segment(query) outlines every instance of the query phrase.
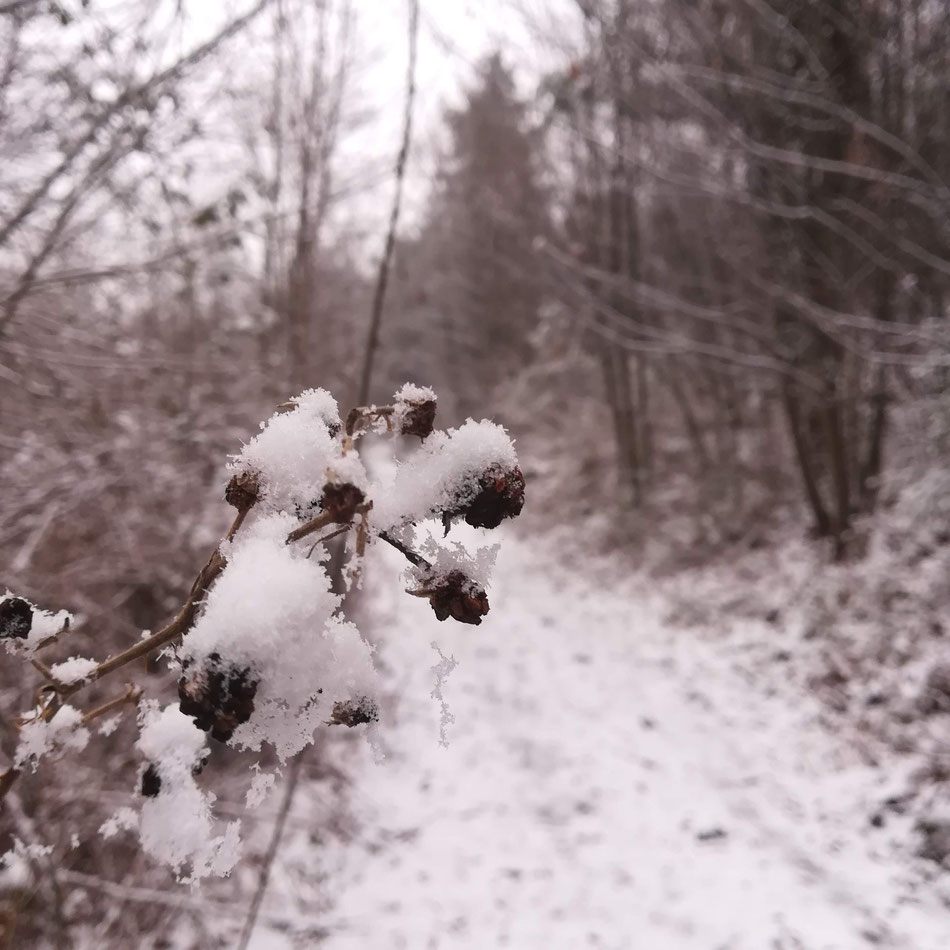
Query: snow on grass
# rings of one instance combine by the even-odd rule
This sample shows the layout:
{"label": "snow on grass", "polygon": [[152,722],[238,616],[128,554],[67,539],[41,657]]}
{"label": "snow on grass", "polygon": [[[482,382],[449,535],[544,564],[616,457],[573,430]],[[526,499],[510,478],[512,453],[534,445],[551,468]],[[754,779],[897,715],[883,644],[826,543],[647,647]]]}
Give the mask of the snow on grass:
{"label": "snow on grass", "polygon": [[[542,547],[505,543],[491,595],[494,609],[479,629],[439,628],[423,603],[407,603],[377,564],[369,564],[377,628],[387,632],[382,658],[399,701],[399,725],[379,730],[386,758],[378,764],[360,748],[348,798],[360,831],[354,841],[324,853],[319,867],[336,905],[317,918],[276,892],[268,898],[270,928],[262,928],[253,947],[283,948],[310,926],[326,932],[328,950],[374,947],[525,948],[644,950],[761,950],[765,948],[943,950],[950,944],[949,888],[909,855],[909,845],[897,827],[871,828],[868,815],[893,782],[894,762],[870,767],[844,740],[819,726],[817,702],[784,683],[782,672],[749,665],[748,642],[777,635],[768,625],[714,631],[714,638],[663,623],[670,608],[662,590],[633,581],[621,585],[608,567],[582,579],[558,566]],[[438,746],[443,713],[429,695],[435,685],[430,642],[459,663],[439,689],[455,721],[447,724],[448,749]],[[313,867],[313,850],[303,836],[287,845],[286,863],[299,868]],[[304,793],[297,811],[308,814]]]}

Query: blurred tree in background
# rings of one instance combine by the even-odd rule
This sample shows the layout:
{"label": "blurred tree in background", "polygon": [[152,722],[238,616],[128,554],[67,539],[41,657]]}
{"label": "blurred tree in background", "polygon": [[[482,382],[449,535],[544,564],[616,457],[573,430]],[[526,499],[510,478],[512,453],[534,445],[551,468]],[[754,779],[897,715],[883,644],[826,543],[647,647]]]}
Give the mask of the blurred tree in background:
{"label": "blurred tree in background", "polygon": [[536,241],[549,233],[550,204],[543,185],[543,138],[532,126],[527,103],[518,97],[510,71],[496,52],[481,63],[463,105],[445,114],[448,145],[439,160],[417,239],[405,242],[399,252],[406,274],[399,292],[409,295],[408,308],[398,306],[390,321],[391,351],[396,377],[429,379],[446,387],[448,408],[459,420],[484,404],[484,397],[531,360],[531,336],[537,327],[546,291],[546,278],[537,265]]}

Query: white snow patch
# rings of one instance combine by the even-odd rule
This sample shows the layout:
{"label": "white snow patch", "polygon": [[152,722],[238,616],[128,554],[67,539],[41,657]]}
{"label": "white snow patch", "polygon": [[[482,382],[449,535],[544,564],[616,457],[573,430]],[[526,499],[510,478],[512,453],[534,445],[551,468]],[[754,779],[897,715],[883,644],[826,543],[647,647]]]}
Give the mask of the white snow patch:
{"label": "white snow patch", "polygon": [[290,411],[277,411],[262,426],[262,431],[249,442],[228,467],[235,472],[255,472],[259,476],[263,507],[272,512],[283,511],[303,516],[313,511],[322,494],[322,490],[336,463],[355,478],[359,464],[355,454],[345,460],[342,456],[342,443],[332,437],[331,429],[340,427],[336,401],[323,390],[309,390],[295,398],[296,408]]}
{"label": "white snow patch", "polygon": [[507,472],[517,467],[518,461],[513,443],[504,428],[487,420],[476,422],[470,419],[459,428],[433,432],[418,451],[397,467],[394,473],[387,470],[370,491],[375,504],[370,519],[378,529],[385,530],[434,517],[444,511],[455,509],[473,499],[479,490],[479,478],[489,472]]}
{"label": "white snow patch", "polygon": [[50,671],[54,680],[65,685],[72,685],[83,681],[97,668],[98,662],[92,659],[75,656],[51,666]]}
{"label": "white snow patch", "polygon": [[328,718],[334,702],[357,695],[375,695],[376,686],[371,649],[353,625],[333,615],[341,599],[330,590],[330,579],[323,565],[307,557],[305,546],[284,544],[289,519],[279,516],[262,519],[226,549],[228,564],[208,595],[204,612],[184,640],[181,654],[188,662],[201,663],[215,653],[233,669],[244,670],[258,684],[251,720],[237,728],[230,741],[234,746],[258,750],[264,741],[271,743],[283,760],[311,743],[314,729]]}
{"label": "white snow patch", "polygon": [[213,795],[202,792],[195,781],[194,770],[204,759],[207,739],[190,718],[181,713],[176,703],[160,711],[156,702],[141,703],[140,712],[141,731],[136,746],[157,774],[160,784],[156,794],[143,800],[139,814],[123,807],[99,830],[106,839],[123,830],[137,829],[142,849],[153,858],[179,872],[188,863],[192,871],[184,880],[193,883],[209,875],[227,875],[239,858],[239,822],[229,822],[221,835],[216,835],[211,809],[215,799]]}
{"label": "white snow patch", "polygon": [[[608,565],[594,565],[588,575],[558,566],[542,545],[505,545],[496,575],[492,611],[476,637],[452,630],[457,667],[441,691],[456,717],[449,749],[439,748],[440,708],[430,699],[432,634],[448,635],[424,604],[379,581],[381,549],[374,548],[367,575],[376,623],[388,631],[381,655],[399,702],[399,717],[380,732],[390,754],[378,765],[362,747],[347,801],[361,827],[356,839],[326,850],[313,874],[315,888],[334,881],[335,906],[317,917],[270,892],[265,916],[283,929],[262,927],[259,946],[286,945],[318,926],[329,950],[436,946],[462,950],[490,947],[685,950],[786,948],[943,950],[950,945],[950,924],[939,879],[915,861],[897,823],[871,829],[867,818],[893,784],[897,760],[868,767],[840,735],[823,727],[815,698],[786,684],[781,670],[748,666],[750,637],[766,642],[780,636],[773,627],[741,625],[703,635],[664,623],[670,604],[655,581],[619,581]],[[286,845],[303,869],[314,861],[308,837]],[[310,805],[301,789],[300,814],[321,802],[318,788]]]}
{"label": "white snow patch", "polygon": [[15,598],[28,604],[32,613],[31,623],[28,635],[23,638],[12,636],[4,637],[2,641],[8,653],[32,653],[38,648],[40,644],[68,628],[75,618],[67,611],[63,610],[52,612],[41,609],[24,598],[5,590],[4,594],[0,599],[0,603],[6,600]]}
{"label": "white snow patch", "polygon": [[46,755],[58,755],[67,750],[80,751],[86,747],[90,737],[89,730],[82,725],[82,713],[74,707],[64,703],[49,722],[38,718],[21,726],[14,762],[15,768],[21,768],[28,763],[35,772],[39,759]]}
{"label": "white snow patch", "polygon": [[276,774],[264,772],[257,770],[253,776],[252,781],[245,798],[246,806],[250,808],[256,807],[263,803],[273,789],[276,783]]}

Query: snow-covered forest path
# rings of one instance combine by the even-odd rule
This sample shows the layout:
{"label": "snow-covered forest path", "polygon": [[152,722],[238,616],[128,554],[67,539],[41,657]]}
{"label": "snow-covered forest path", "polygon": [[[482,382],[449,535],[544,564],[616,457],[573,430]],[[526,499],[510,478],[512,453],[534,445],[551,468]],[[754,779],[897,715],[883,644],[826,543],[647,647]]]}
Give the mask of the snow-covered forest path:
{"label": "snow-covered forest path", "polygon": [[[870,813],[886,794],[887,773],[860,764],[844,743],[818,726],[814,701],[782,686],[782,670],[753,669],[763,638],[780,636],[770,628],[706,635],[671,629],[662,621],[667,606],[659,593],[590,580],[551,565],[546,553],[513,541],[505,546],[492,590],[492,612],[479,629],[436,624],[426,602],[405,597],[391,573],[374,598],[377,627],[388,642],[381,654],[397,696],[396,724],[383,729],[384,762],[359,752],[351,804],[359,828],[355,838],[324,856],[331,910],[305,923],[322,931],[331,950],[379,948],[632,948],[636,950],[846,950],[869,947],[941,950],[950,945],[950,917],[908,852],[907,836],[869,826]],[[443,687],[449,709],[448,748],[439,746],[439,702],[428,695],[435,682],[433,639],[459,662]],[[284,912],[291,931],[306,920],[306,907],[281,907],[279,889],[268,902],[271,928]],[[255,947],[301,946],[276,931],[264,926]],[[307,850],[293,846],[288,861],[307,864]],[[297,808],[306,817],[305,794]]]}

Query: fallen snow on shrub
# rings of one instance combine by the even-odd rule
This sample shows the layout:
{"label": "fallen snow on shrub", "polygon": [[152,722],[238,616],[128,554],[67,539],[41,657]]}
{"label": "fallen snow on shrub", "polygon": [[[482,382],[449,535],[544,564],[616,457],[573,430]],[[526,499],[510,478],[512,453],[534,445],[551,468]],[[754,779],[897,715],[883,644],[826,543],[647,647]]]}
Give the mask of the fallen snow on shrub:
{"label": "fallen snow on shrub", "polygon": [[[212,813],[215,796],[200,789],[197,778],[210,751],[209,737],[238,749],[260,751],[266,742],[283,762],[313,742],[316,729],[326,726],[362,728],[371,742],[381,714],[373,649],[340,611],[342,598],[330,581],[328,537],[351,532],[350,559],[341,574],[351,586],[359,581],[364,548],[382,538],[400,550],[409,562],[409,593],[428,599],[437,619],[478,625],[489,612],[487,589],[497,546],[479,546],[473,553],[460,544],[428,538],[415,550],[415,527],[438,517],[447,528],[460,517],[476,528],[491,528],[521,512],[525,484],[512,443],[504,429],[488,421],[471,422],[446,433],[432,430],[437,404],[434,391],[406,383],[389,406],[357,407],[342,426],[336,402],[325,390],[308,390],[281,406],[232,461],[225,498],[238,512],[230,532],[198,575],[188,601],[151,648],[170,648],[181,665],[177,702],[161,710],[153,700],[139,704],[137,807],[122,807],[100,829],[106,838],[124,831],[136,831],[144,851],[189,881],[228,873],[239,858],[239,821],[219,826]],[[101,664],[96,660],[74,656],[50,666],[42,701],[23,726],[14,762],[17,769],[68,748],[80,750],[90,739],[80,710],[61,701],[78,693]],[[9,593],[0,602],[0,635],[11,649],[35,649],[68,626],[68,614],[44,612]],[[422,445],[390,478],[369,479],[355,444],[368,432],[416,437]],[[276,773],[262,773],[257,765],[245,800],[249,808],[261,803],[276,783]],[[456,660],[440,653],[434,697],[442,706],[443,733],[451,718],[440,689]],[[141,694],[133,689],[95,710],[95,715],[109,713]],[[100,677],[142,655],[133,650],[97,672]],[[109,719],[98,728],[103,736],[112,732],[118,720]]]}
{"label": "fallen snow on shrub", "polygon": [[51,674],[56,681],[65,685],[71,685],[82,681],[88,678],[98,665],[97,661],[77,656],[51,666]]}
{"label": "fallen snow on shrub", "polygon": [[32,653],[42,644],[68,628],[73,618],[67,611],[50,612],[39,608],[26,599],[6,591],[0,601],[0,638],[8,653],[21,652]]}
{"label": "fallen snow on shrub", "polygon": [[483,481],[518,471],[518,461],[512,441],[503,427],[485,420],[478,422],[469,420],[461,427],[443,432],[434,432],[415,455],[399,465],[393,477],[374,486],[372,494],[374,501],[373,522],[379,529],[384,530],[435,517],[462,515],[483,489]]}
{"label": "fallen snow on shrub", "polygon": [[[306,546],[290,546],[284,541],[294,522],[288,516],[272,515],[259,520],[245,536],[227,546],[228,566],[209,594],[203,614],[185,640],[181,653],[187,676],[217,666],[255,686],[245,720],[236,722],[230,740],[234,746],[257,750],[268,741],[282,759],[297,753],[312,741],[314,729],[329,717],[335,701],[376,691],[371,647],[361,638],[355,626],[334,615],[341,598],[330,591],[330,579],[324,566],[314,558],[308,558]],[[207,676],[201,699],[220,710],[227,697],[212,695],[215,689]]]}
{"label": "fallen snow on shrub", "polygon": [[139,783],[142,802],[139,812],[124,807],[100,829],[106,838],[124,830],[137,830],[142,849],[153,858],[179,872],[189,864],[191,873],[183,879],[193,882],[210,875],[228,874],[239,857],[239,822],[229,822],[220,834],[216,834],[211,809],[215,799],[213,795],[202,792],[194,779],[207,754],[207,736],[174,704],[159,711],[157,702],[145,702],[140,707],[141,732],[136,745],[147,763]]}

